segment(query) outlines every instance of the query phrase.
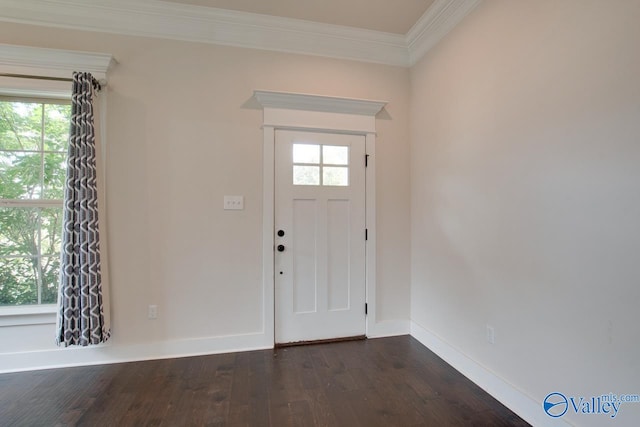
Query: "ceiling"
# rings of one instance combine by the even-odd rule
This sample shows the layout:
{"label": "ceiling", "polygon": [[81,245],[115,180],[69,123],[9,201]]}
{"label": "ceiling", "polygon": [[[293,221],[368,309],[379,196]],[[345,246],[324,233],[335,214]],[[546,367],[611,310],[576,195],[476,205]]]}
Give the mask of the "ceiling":
{"label": "ceiling", "polygon": [[164,0],[174,3],[188,4],[260,14],[305,20],[328,24],[347,26],[405,35],[417,21],[436,0]]}

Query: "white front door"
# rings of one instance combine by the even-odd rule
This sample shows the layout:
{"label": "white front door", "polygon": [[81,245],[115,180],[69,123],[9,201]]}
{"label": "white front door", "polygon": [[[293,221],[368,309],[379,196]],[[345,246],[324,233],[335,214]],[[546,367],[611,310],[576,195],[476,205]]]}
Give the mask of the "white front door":
{"label": "white front door", "polygon": [[275,137],[275,231],[275,343],[287,343],[360,336],[365,334],[365,136],[351,135],[277,130]]}

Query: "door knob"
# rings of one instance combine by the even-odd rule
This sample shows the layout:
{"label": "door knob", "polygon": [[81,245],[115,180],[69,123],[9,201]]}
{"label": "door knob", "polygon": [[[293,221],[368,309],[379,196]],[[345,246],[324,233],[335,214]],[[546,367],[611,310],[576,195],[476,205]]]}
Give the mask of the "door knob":
{"label": "door knob", "polygon": [[277,249],[279,252],[283,252],[285,250],[285,246],[281,244],[282,245],[279,245],[278,244]]}
{"label": "door knob", "polygon": [[285,234],[284,230],[278,230],[277,234],[279,237],[283,237]]}

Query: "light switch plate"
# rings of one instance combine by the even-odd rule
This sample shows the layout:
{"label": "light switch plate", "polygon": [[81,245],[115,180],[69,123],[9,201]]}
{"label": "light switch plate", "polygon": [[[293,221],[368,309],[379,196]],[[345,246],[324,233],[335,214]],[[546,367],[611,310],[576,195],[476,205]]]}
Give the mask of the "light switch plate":
{"label": "light switch plate", "polygon": [[243,210],[244,208],[244,197],[242,196],[224,196],[224,210]]}

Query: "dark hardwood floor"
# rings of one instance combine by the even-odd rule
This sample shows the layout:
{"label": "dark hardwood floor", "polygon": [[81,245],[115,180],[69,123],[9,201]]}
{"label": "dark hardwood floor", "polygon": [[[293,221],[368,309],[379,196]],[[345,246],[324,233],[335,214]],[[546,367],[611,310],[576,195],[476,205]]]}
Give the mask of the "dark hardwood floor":
{"label": "dark hardwood floor", "polygon": [[528,424],[464,377],[410,336],[324,344],[228,354],[6,374],[0,375],[0,426],[11,426],[328,426],[524,426]]}

